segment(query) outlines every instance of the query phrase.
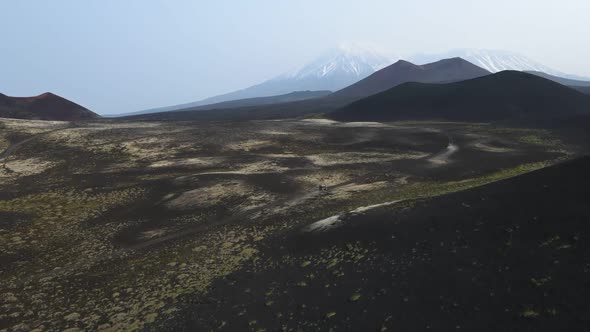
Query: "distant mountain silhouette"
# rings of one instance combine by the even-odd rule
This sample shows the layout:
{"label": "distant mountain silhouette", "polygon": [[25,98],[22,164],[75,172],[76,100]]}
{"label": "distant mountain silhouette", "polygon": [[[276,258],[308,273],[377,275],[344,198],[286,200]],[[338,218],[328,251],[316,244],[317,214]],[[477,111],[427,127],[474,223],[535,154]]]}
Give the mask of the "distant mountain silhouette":
{"label": "distant mountain silhouette", "polygon": [[382,121],[412,119],[440,119],[462,121],[505,121],[544,122],[580,115],[590,114],[590,97],[565,86],[537,76],[517,71],[504,71],[499,73],[461,82],[443,84],[406,83],[379,94],[355,102],[330,114],[333,119],[347,121]]}
{"label": "distant mountain silhouette", "polygon": [[194,102],[147,110],[143,113],[149,113],[173,111],[228,101],[280,95],[287,94],[294,91],[335,91],[343,88],[364,78],[378,70],[392,63],[399,58],[382,52],[365,45],[359,45],[354,44],[342,44],[335,48],[331,49],[305,65],[295,70],[287,72],[255,85],[246,88]]}
{"label": "distant mountain silhouette", "polygon": [[360,81],[334,93],[333,97],[359,98],[366,97],[387,90],[404,83],[409,82],[432,83],[444,83],[460,81],[479,77],[489,75],[490,72],[460,58],[451,58],[424,65],[416,65],[404,60],[400,60],[393,64],[376,72],[364,79]]}
{"label": "distant mountain silhouette", "polygon": [[266,119],[295,117],[318,113],[328,113],[363,98],[407,82],[416,82],[441,83],[454,82],[489,75],[489,72],[459,58],[441,60],[431,64],[419,66],[401,60],[348,87],[326,96],[311,99],[270,104],[246,105],[231,108],[225,107],[232,103],[217,103],[215,110],[195,108],[178,111],[157,112],[132,115],[130,118],[136,120],[169,120],[173,119],[192,120]]}
{"label": "distant mountain silhouette", "polygon": [[534,71],[524,71],[530,74],[545,78],[561,84],[573,87],[590,87],[590,81],[576,80],[548,74],[544,72]]}
{"label": "distant mountain silhouette", "polygon": [[[331,91],[296,91],[291,93],[275,96],[251,98],[234,100],[200,106],[190,106],[183,108],[176,109],[175,111],[200,111],[222,109],[229,109],[277,104],[284,103],[307,100],[326,96],[332,93]],[[148,111],[143,111],[125,114],[121,114],[118,116],[127,116],[156,113],[161,112],[159,109]]]}
{"label": "distant mountain silhouette", "polygon": [[482,49],[456,49],[438,54],[417,54],[410,57],[409,60],[417,64],[421,64],[430,63],[438,60],[455,57],[460,57],[472,63],[493,73],[507,70],[522,71],[533,71],[547,73],[554,76],[562,77],[577,80],[586,80],[586,78],[576,75],[567,74],[544,65],[532,59],[517,53],[509,51]]}
{"label": "distant mountain silhouette", "polygon": [[62,120],[66,121],[99,118],[100,116],[93,112],[79,105],[61,97],[51,93],[44,93],[40,95],[32,97],[12,97],[0,94],[0,117],[23,119],[52,120]]}

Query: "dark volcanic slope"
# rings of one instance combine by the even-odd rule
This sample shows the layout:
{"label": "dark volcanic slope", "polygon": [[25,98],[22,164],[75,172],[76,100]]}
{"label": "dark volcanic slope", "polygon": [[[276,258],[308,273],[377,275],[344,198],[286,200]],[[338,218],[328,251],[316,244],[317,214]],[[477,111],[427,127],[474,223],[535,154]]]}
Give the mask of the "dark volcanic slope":
{"label": "dark volcanic slope", "polygon": [[381,121],[407,119],[440,119],[464,121],[496,121],[507,120],[533,123],[559,119],[573,115],[590,113],[590,97],[565,86],[534,75],[513,71],[505,71],[499,73],[471,80],[447,84],[435,84],[407,83],[384,92],[358,101],[332,113],[331,117],[338,120],[351,121]]}
{"label": "dark volcanic slope", "polygon": [[561,77],[550,75],[546,73],[537,71],[525,71],[528,73],[541,77],[548,79],[561,84],[574,87],[574,86],[579,87],[590,87],[590,81],[586,81],[569,79]]}
{"label": "dark volcanic slope", "polygon": [[340,227],[319,233],[294,232],[270,243],[264,253],[272,258],[259,264],[261,270],[236,273],[217,283],[205,299],[191,305],[179,321],[184,330],[211,330],[221,326],[228,331],[247,329],[326,331],[454,331],[587,331],[590,324],[590,187],[590,157],[461,192],[393,208],[384,208],[348,218]]}
{"label": "dark volcanic slope", "polygon": [[385,68],[378,71],[366,78],[348,87],[338,91],[333,94],[334,97],[349,97],[360,98],[372,95],[387,90],[404,83],[409,82],[434,83],[444,83],[460,81],[484,76],[491,74],[488,71],[460,58],[451,58],[428,64],[422,65],[415,65],[407,61],[401,60]]}
{"label": "dark volcanic slope", "polygon": [[51,93],[46,93],[33,97],[12,97],[0,94],[0,117],[23,119],[52,120],[62,120],[66,121],[99,118],[97,114],[79,105],[61,97]]}
{"label": "dark volcanic slope", "polygon": [[355,100],[340,98],[330,98],[331,95],[326,97],[322,97],[299,101],[262,105],[248,106],[233,108],[191,111],[171,111],[128,116],[124,119],[133,120],[159,120],[166,121],[185,120],[208,121],[233,120],[245,121],[252,120],[277,119],[294,118],[311,114],[326,113],[340,108]]}
{"label": "dark volcanic slope", "polygon": [[[281,103],[287,103],[312,99],[326,96],[332,93],[331,91],[296,91],[290,93],[276,96],[252,98],[235,100],[199,106],[191,106],[183,107],[183,105],[175,106],[174,111],[200,111],[209,110],[228,109],[258,106],[269,105]],[[136,112],[127,114],[123,114],[120,116],[127,116],[145,114],[164,112],[162,109],[151,110]]]}
{"label": "dark volcanic slope", "polygon": [[572,88],[576,90],[586,94],[590,94],[590,86],[569,86]]}

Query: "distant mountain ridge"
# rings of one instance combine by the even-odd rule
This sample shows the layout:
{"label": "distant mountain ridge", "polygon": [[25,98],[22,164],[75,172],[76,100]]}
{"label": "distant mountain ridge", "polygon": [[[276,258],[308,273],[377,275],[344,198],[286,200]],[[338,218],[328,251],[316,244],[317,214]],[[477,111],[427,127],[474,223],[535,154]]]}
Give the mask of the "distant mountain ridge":
{"label": "distant mountain ridge", "polygon": [[0,117],[23,119],[48,120],[60,120],[64,121],[81,120],[100,118],[100,116],[93,112],[75,103],[52,93],[44,93],[40,95],[31,97],[11,97],[0,93]]}
{"label": "distant mountain ridge", "polygon": [[381,93],[362,99],[334,112],[329,115],[333,119],[345,121],[381,121],[431,119],[440,119],[458,121],[501,121],[548,122],[554,119],[563,119],[567,117],[590,114],[590,97],[565,86],[537,76],[517,71],[503,71],[498,73],[460,82],[444,84],[406,83]]}
{"label": "distant mountain ridge", "polygon": [[[326,96],[332,93],[331,91],[296,91],[290,93],[276,96],[252,98],[233,100],[200,106],[196,106],[178,109],[173,111],[201,111],[219,109],[230,109],[246,107],[260,106],[299,101],[302,101]],[[136,115],[158,113],[158,109],[153,111],[143,111],[117,115],[120,116],[131,116]]]}
{"label": "distant mountain ridge", "polygon": [[[466,80],[491,74],[487,71],[459,58],[441,60],[435,63],[420,66],[401,60],[340,91],[325,96],[312,99],[266,105],[259,105],[230,109],[201,110],[197,108],[165,112],[135,115],[131,118],[138,120],[145,119],[153,120],[162,119],[168,120],[179,119],[185,120],[238,119],[264,119],[296,117],[313,114],[330,112],[363,98],[407,82],[419,82],[439,84]],[[216,105],[227,105],[233,102],[224,102]]]}
{"label": "distant mountain ridge", "polygon": [[344,97],[355,98],[366,97],[387,90],[404,83],[409,82],[432,83],[446,83],[465,80],[479,77],[489,75],[490,72],[460,58],[452,58],[422,65],[416,65],[404,60],[400,60],[395,63],[376,72],[364,79],[360,81],[334,93],[333,97]]}
{"label": "distant mountain ridge", "polygon": [[447,58],[460,57],[472,63],[493,73],[506,70],[543,72],[550,75],[578,80],[585,80],[584,77],[564,73],[544,65],[525,56],[513,52],[497,50],[475,49],[455,49],[447,52],[436,54],[418,54],[408,58],[413,62],[420,64],[427,63]]}
{"label": "distant mountain ridge", "polygon": [[[439,54],[424,54],[408,57],[410,61],[401,61],[395,66],[391,64],[401,57],[389,55],[369,48],[352,45],[343,45],[331,50],[305,66],[248,88],[190,103],[125,114],[122,115],[133,115],[183,110],[203,110],[212,108],[225,108],[231,105],[222,103],[233,100],[245,100],[285,95],[295,91],[336,91],[333,95],[325,97],[333,100],[324,104],[334,106],[347,98],[349,102],[383,91],[406,82],[443,83],[465,80],[505,70],[515,70],[527,72],[541,72],[554,77],[554,81],[559,81],[558,79],[583,81],[580,77],[559,72],[516,53],[503,51],[487,50],[459,49]],[[432,68],[438,61],[441,66],[448,65],[447,69],[437,69],[442,73],[429,76],[429,70],[436,71]],[[250,102],[246,107],[255,107]],[[388,71],[379,71],[389,67]],[[409,68],[402,68],[404,64]],[[259,105],[270,104],[265,102]],[[305,102],[302,106],[309,105]],[[458,58],[463,60],[451,60]]]}
{"label": "distant mountain ridge", "polygon": [[378,70],[396,61],[399,57],[388,55],[384,52],[378,51],[369,47],[352,44],[343,44],[328,51],[309,63],[295,70],[280,75],[256,85],[243,89],[194,102],[142,111],[141,113],[151,113],[185,109],[233,100],[283,95],[296,91],[337,91],[366,77]]}
{"label": "distant mountain ridge", "polygon": [[[293,79],[304,80],[311,77],[321,78],[325,77],[343,75],[349,75],[351,80],[365,77],[376,71],[381,69],[389,65],[400,57],[387,55],[372,48],[351,44],[342,44],[335,48],[330,50],[312,62],[296,70],[278,76],[275,80]],[[335,89],[344,87],[350,83],[345,82],[339,82]]]}

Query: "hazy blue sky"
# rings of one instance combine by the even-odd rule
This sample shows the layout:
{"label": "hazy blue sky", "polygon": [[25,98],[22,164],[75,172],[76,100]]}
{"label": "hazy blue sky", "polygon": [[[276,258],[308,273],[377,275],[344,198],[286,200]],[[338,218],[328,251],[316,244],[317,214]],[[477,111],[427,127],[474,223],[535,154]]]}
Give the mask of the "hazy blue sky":
{"label": "hazy blue sky", "polygon": [[342,41],[369,42],[400,54],[444,51],[455,48],[483,48],[515,51],[556,69],[569,73],[590,76],[590,47],[589,0],[497,0],[489,1],[467,0],[384,0],[380,1],[358,0],[189,0],[50,0],[1,0],[0,8],[0,92],[10,95],[33,95],[47,91],[55,92],[102,114],[127,112],[197,100],[257,83],[303,63]]}

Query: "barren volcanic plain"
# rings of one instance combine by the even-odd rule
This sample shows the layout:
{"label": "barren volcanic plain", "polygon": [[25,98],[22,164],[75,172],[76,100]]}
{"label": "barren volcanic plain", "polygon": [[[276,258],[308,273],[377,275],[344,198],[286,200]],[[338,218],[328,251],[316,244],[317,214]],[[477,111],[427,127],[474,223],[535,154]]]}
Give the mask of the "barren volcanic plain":
{"label": "barren volcanic plain", "polygon": [[[353,219],[369,219],[368,215],[408,213],[437,198],[537,170],[577,156],[583,149],[561,133],[542,129],[509,128],[486,124],[439,122],[344,123],[318,118],[287,120],[196,122],[187,121],[141,122],[107,120],[86,122],[0,120],[0,331],[151,330],[325,330],[358,327],[365,310],[378,331],[403,318],[386,305],[367,304],[389,288],[366,288],[362,285],[377,285],[386,272],[356,275],[343,267],[345,261],[373,272],[377,266],[401,272],[420,256],[420,250],[393,257],[373,253],[382,247],[354,239],[349,233],[333,246],[318,246],[318,235],[336,232]],[[398,306],[414,300],[410,295],[388,293]],[[309,239],[310,249],[293,256],[288,246],[304,246]],[[545,314],[523,307],[514,317]],[[336,297],[324,294],[313,301],[313,295],[332,290]],[[299,301],[298,288],[312,304]],[[417,323],[420,310],[413,310],[412,324]],[[303,315],[307,304],[313,314]],[[538,284],[549,282],[539,275]],[[249,285],[260,276],[260,283]],[[364,303],[356,312],[355,304]],[[388,233],[388,242],[396,238]]]}

